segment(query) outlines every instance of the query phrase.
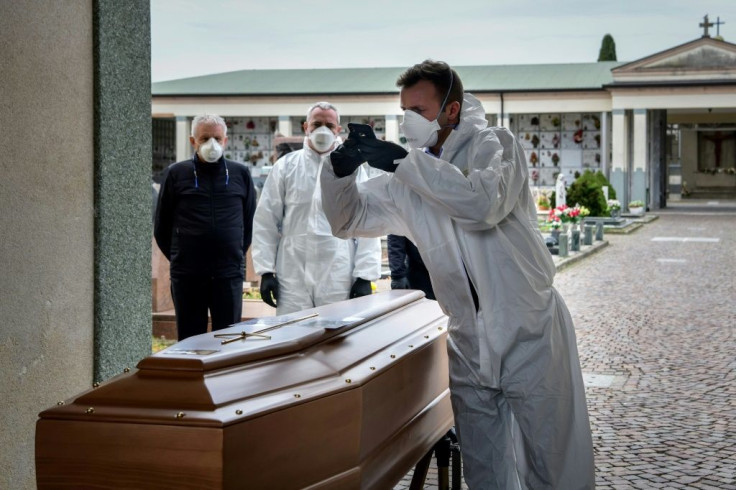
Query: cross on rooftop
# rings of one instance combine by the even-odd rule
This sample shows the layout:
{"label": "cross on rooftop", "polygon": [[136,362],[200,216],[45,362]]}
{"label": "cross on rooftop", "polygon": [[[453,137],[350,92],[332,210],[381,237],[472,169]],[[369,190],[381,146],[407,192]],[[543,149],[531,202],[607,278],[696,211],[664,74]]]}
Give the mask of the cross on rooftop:
{"label": "cross on rooftop", "polygon": [[720,36],[720,25],[726,24],[724,23],[726,22],[721,22],[720,19],[720,17],[717,17],[717,21],[714,23],[716,27],[717,31],[717,36]]}
{"label": "cross on rooftop", "polygon": [[714,25],[713,23],[708,21],[708,15],[707,13],[704,17],[704,22],[700,23],[699,26],[704,28],[704,33],[702,37],[710,37],[709,33],[708,32],[709,27],[713,27]]}

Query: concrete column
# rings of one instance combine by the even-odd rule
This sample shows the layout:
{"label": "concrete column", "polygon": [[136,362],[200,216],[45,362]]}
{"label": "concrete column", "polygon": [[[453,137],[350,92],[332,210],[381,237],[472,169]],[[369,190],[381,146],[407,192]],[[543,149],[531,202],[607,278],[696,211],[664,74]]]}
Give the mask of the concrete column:
{"label": "concrete column", "polygon": [[289,137],[293,135],[293,131],[292,124],[290,116],[285,116],[281,115],[278,119],[278,131],[282,136]]}
{"label": "concrete column", "polygon": [[191,135],[191,120],[185,116],[176,116],[176,161],[188,160],[192,155],[192,147],[189,138]]}
{"label": "concrete column", "polygon": [[610,175],[609,180],[616,193],[618,200],[621,201],[622,206],[626,206],[627,182],[628,177],[627,173],[629,149],[628,146],[629,137],[627,133],[628,123],[625,111],[622,109],[614,109],[612,115],[612,157]]}
{"label": "concrete column", "polygon": [[[0,146],[4,150],[0,188],[0,254],[2,265],[0,280],[0,401],[0,489],[35,489],[34,434],[38,413],[93,384],[94,301],[94,152],[93,2],[40,2],[33,0],[0,1],[0,43],[3,68],[0,72]],[[23,151],[7,151],[20,143]]]}
{"label": "concrete column", "polygon": [[399,125],[397,116],[393,114],[385,115],[385,137],[387,141],[391,141],[396,143],[400,143],[399,136]]}
{"label": "concrete column", "polygon": [[601,122],[600,129],[600,137],[601,166],[600,168],[601,172],[608,178],[610,169],[609,154],[610,143],[609,128],[609,112],[601,112],[599,117]]}
{"label": "concrete column", "polygon": [[633,150],[632,154],[633,160],[633,166],[631,178],[631,195],[626,204],[622,202],[622,206],[626,206],[629,201],[636,200],[647,201],[648,176],[648,121],[646,109],[635,109],[633,116]]}
{"label": "concrete column", "polygon": [[666,110],[653,110],[648,113],[650,114],[648,135],[649,141],[648,155],[649,169],[649,203],[650,209],[659,209],[666,206],[667,192],[667,178],[666,143],[666,132],[667,128],[666,119]]}
{"label": "concrete column", "polygon": [[17,0],[0,3],[0,43],[3,47],[3,68],[0,72],[0,112],[7,122],[0,133],[0,148],[15,148],[18,141],[29,141],[22,152],[6,151],[3,157],[3,177],[0,182],[0,229],[4,230],[0,248],[4,271],[0,276],[0,367],[5,375],[0,376],[0,446],[9,449],[0,451],[0,488],[17,489],[35,488],[34,433],[38,413],[91,387],[93,382],[120,372],[151,352],[151,183],[150,17],[148,0],[51,2]]}

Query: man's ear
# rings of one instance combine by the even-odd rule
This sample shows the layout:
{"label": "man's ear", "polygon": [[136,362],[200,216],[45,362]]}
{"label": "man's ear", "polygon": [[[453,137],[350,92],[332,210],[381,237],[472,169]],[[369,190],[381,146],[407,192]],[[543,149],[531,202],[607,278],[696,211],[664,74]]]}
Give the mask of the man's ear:
{"label": "man's ear", "polygon": [[453,101],[447,106],[448,112],[448,120],[451,124],[455,124],[459,123],[459,118],[461,106],[459,101]]}

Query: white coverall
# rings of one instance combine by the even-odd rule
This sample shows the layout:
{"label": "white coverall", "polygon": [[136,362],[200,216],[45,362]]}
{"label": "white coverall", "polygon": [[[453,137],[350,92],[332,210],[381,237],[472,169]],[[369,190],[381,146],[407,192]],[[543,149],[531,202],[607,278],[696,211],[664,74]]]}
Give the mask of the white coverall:
{"label": "white coverall", "polygon": [[[445,141],[440,158],[414,148],[397,166],[396,171],[356,185],[354,175],[337,179],[330,164],[324,166],[321,176],[324,208],[336,237],[379,236],[391,233],[407,236],[416,244],[430,274],[438,302],[448,317],[451,398],[463,458],[465,480],[471,489],[545,488],[570,490],[594,488],[594,470],[592,440],[573,323],[564,301],[552,285],[555,267],[539,230],[522,147],[505,128],[488,128],[480,101],[465,93],[459,125]],[[479,307],[476,312],[470,282],[477,293]]]}
{"label": "white coverall", "polygon": [[[323,211],[319,176],[322,165],[330,166],[329,153],[320,155],[310,148],[305,137],[303,149],[285,155],[275,163],[265,182],[255,213],[253,227],[252,257],[255,272],[260,275],[274,271],[279,282],[279,296],[277,302],[277,315],[286,314],[347,299],[353,283],[358,277],[369,281],[379,280],[381,273],[381,238],[342,239],[334,237]],[[359,179],[365,179],[364,169],[359,168]]]}

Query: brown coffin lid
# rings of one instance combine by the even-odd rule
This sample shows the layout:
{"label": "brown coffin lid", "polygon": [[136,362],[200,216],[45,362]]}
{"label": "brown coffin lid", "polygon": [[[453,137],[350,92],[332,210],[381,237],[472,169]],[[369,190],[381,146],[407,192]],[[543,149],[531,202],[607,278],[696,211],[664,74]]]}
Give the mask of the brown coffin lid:
{"label": "brown coffin lid", "polygon": [[[164,370],[209,371],[299,352],[420,299],[424,296],[420,291],[395,290],[385,293],[365,296],[301,311],[293,314],[255,319],[236,324],[228,328],[189,338],[140,361],[137,366],[140,370],[160,369]],[[241,339],[236,337],[244,332],[250,334],[261,332],[271,338],[254,336]],[[225,344],[230,339],[237,339]]]}
{"label": "brown coffin lid", "polygon": [[[420,291],[394,290],[336,303],[280,317],[283,322],[318,314],[264,333],[271,339],[237,338],[241,332],[253,333],[269,328],[275,320],[246,322],[226,329],[189,338],[140,361],[138,367],[41,413],[40,418],[85,420],[103,422],[146,423],[221,427],[348,390],[356,389],[388,371],[407,356],[420,355],[446,336],[446,318],[435,301],[426,300]],[[223,334],[235,334],[236,340],[223,345]]]}

